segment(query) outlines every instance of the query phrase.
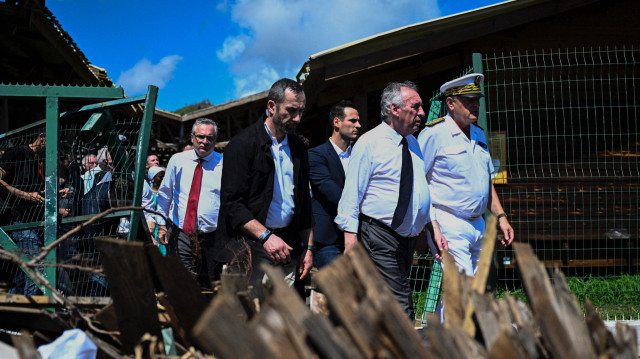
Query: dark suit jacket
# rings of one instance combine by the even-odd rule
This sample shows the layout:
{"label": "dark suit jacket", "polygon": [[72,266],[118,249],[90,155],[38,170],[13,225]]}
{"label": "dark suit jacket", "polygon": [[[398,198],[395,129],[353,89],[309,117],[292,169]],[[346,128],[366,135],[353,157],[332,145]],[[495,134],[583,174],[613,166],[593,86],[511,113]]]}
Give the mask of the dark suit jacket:
{"label": "dark suit jacket", "polygon": [[314,229],[314,242],[325,244],[332,244],[336,243],[344,246],[344,234],[333,221],[337,215],[337,209],[344,185],[345,179],[345,173],[340,160],[332,144],[328,140],[323,144],[309,150],[310,176],[311,185],[313,196],[313,211],[316,222]]}
{"label": "dark suit jacket", "polygon": [[[220,197],[220,211],[218,221],[216,248],[216,260],[223,262],[231,261],[233,255],[241,246],[240,236],[244,235],[239,228],[254,218],[264,225],[273,195],[275,168],[271,147],[272,141],[264,127],[264,118],[242,131],[231,140],[224,150]],[[314,223],[309,190],[309,165],[306,149],[302,141],[296,135],[289,135],[288,140],[294,168],[294,215],[288,229],[296,232],[313,227]],[[299,237],[294,235],[295,239],[282,238],[294,249],[294,253],[301,251],[302,245]],[[251,246],[256,249],[262,246]],[[246,239],[253,240],[245,235]]]}

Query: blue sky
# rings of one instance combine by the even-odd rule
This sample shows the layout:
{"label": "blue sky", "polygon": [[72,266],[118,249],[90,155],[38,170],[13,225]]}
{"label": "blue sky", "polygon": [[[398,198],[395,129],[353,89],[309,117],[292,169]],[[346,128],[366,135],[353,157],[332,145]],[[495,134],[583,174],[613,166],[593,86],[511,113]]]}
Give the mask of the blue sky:
{"label": "blue sky", "polygon": [[49,0],[45,3],[92,63],[107,70],[109,76],[131,96],[144,93],[149,83],[160,87],[157,107],[170,111],[207,99],[215,105],[268,89],[277,78],[295,76],[310,55],[355,40],[399,27],[477,8],[499,2],[494,0],[261,0],[192,0],[181,3],[173,1],[73,0]]}

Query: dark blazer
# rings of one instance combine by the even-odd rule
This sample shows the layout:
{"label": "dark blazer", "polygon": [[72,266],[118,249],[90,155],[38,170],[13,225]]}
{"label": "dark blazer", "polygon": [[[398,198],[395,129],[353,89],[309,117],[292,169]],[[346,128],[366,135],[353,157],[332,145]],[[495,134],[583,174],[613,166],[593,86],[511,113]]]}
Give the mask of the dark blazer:
{"label": "dark blazer", "polygon": [[309,150],[310,178],[313,197],[312,207],[316,223],[314,229],[314,242],[325,244],[332,244],[337,243],[344,246],[344,234],[334,222],[337,212],[338,203],[342,194],[345,180],[345,173],[340,160],[332,144],[328,139],[325,143]]}
{"label": "dark blazer", "polygon": [[[220,197],[220,210],[218,221],[216,247],[216,261],[227,262],[232,259],[232,253],[238,250],[241,246],[238,236],[242,236],[240,227],[254,218],[264,225],[273,195],[275,168],[271,147],[272,141],[264,127],[264,118],[261,119],[235,136],[227,145],[224,152]],[[306,148],[301,140],[296,135],[289,135],[288,140],[294,168],[294,215],[288,230],[297,231],[312,228],[314,224],[309,189],[309,166]],[[302,245],[298,237],[297,241],[284,239],[296,252],[300,252]],[[244,236],[250,240],[255,239]]]}

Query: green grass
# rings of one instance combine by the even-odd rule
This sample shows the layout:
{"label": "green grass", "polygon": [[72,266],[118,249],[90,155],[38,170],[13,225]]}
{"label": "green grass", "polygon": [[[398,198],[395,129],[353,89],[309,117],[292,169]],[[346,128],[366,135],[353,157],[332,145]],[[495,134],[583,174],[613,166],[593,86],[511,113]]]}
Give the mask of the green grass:
{"label": "green grass", "polygon": [[425,291],[421,292],[413,292],[413,302],[415,314],[416,319],[417,318],[421,318],[423,314],[424,310],[424,305],[426,301],[427,297],[427,293],[428,292]]}
{"label": "green grass", "polygon": [[569,277],[567,281],[570,289],[577,299],[584,312],[584,303],[587,298],[592,302],[597,311],[603,319],[636,319],[640,318],[640,275],[630,275],[624,274],[618,276],[605,278],[601,277],[589,277],[585,278]]}
{"label": "green grass", "polygon": [[[623,274],[623,275],[607,277],[589,277],[585,278],[573,277],[568,277],[567,281],[570,289],[575,296],[584,313],[584,301],[589,298],[602,319],[606,320],[623,319],[640,319],[640,275],[633,275]],[[496,291],[496,298],[504,298],[505,294],[507,293],[527,303],[529,303],[523,288],[508,288],[503,285],[498,284]],[[425,301],[427,297],[427,292],[413,292],[413,299],[414,307],[418,318],[422,316]]]}

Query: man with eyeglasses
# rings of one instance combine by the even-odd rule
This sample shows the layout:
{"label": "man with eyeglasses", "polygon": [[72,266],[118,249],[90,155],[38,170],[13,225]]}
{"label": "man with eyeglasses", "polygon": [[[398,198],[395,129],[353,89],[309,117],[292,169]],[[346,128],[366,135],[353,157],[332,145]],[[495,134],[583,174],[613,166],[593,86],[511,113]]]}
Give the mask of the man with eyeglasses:
{"label": "man with eyeglasses", "polygon": [[260,284],[268,282],[261,268],[262,263],[278,266],[284,271],[286,282],[291,286],[296,280],[305,278],[313,264],[313,217],[309,187],[309,164],[305,145],[295,133],[305,107],[306,99],[302,86],[291,79],[281,79],[273,84],[268,94],[266,116],[234,137],[225,149],[224,164],[225,170],[222,175],[220,230],[222,251],[216,251],[221,261],[230,262],[230,270],[242,273],[249,271],[249,282],[253,287],[253,297],[261,299]]}
{"label": "man with eyeglasses", "polygon": [[216,238],[216,233],[220,203],[220,183],[223,164],[223,155],[213,151],[219,129],[215,121],[199,117],[194,124],[190,133],[195,149],[174,154],[169,161],[164,178],[158,191],[157,202],[157,211],[173,222],[168,228],[163,218],[158,218],[158,240],[163,244],[169,244],[169,249],[176,254],[195,279],[205,288],[211,288],[211,282],[218,277],[221,266],[214,260],[213,248]]}

